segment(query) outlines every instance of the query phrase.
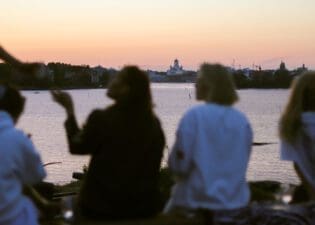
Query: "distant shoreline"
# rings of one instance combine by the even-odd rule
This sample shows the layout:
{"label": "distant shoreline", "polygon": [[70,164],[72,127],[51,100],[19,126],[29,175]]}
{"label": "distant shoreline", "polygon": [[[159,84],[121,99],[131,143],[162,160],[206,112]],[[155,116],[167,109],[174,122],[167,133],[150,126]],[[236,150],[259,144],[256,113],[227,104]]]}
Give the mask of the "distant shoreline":
{"label": "distant shoreline", "polygon": [[[73,87],[75,86],[57,87],[51,87],[47,88],[37,87],[21,87],[17,86],[23,91],[46,91],[59,89],[62,90],[76,90],[95,89],[107,89],[107,85],[106,87],[102,86],[101,87],[85,86]],[[284,90],[289,89],[289,87],[237,87],[237,90],[248,90],[252,89],[265,90],[277,89]],[[151,84],[195,84],[195,82],[151,82]]]}

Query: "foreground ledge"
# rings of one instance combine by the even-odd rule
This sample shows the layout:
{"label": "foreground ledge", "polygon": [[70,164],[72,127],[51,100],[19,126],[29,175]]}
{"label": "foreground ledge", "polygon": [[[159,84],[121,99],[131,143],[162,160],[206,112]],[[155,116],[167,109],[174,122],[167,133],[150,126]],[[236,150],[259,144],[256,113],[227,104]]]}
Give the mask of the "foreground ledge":
{"label": "foreground ledge", "polygon": [[143,219],[128,221],[97,221],[83,220],[74,224],[81,225],[204,225],[205,221],[202,217],[189,219],[189,218],[176,217],[166,216],[159,216],[153,218],[147,219]]}

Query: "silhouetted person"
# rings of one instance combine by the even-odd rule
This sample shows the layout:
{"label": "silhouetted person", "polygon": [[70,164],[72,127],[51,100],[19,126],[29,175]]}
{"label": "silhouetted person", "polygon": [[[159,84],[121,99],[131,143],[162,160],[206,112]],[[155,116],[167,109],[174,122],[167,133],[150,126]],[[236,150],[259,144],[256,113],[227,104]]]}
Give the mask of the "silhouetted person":
{"label": "silhouetted person", "polygon": [[250,124],[244,115],[232,106],[238,99],[232,78],[226,69],[222,66],[218,64],[204,64],[201,65],[196,84],[196,99],[206,102],[204,104],[195,106],[186,112],[179,124],[176,135],[176,140],[169,158],[168,163],[170,170],[174,173],[176,180],[170,199],[164,211],[166,213],[190,214],[200,210],[206,210],[212,212],[215,220],[219,221],[234,220],[234,216],[238,215],[248,203],[250,199],[250,191],[246,179],[246,172],[251,152],[252,138],[252,132]]}
{"label": "silhouetted person", "polygon": [[163,149],[165,144],[164,136],[158,119],[153,112],[149,81],[146,74],[134,66],[126,66],[118,73],[108,88],[107,95],[114,100],[114,104],[104,109],[94,110],[89,116],[83,129],[79,129],[75,118],[71,96],[64,92],[52,91],[54,100],[66,109],[67,119],[65,123],[70,151],[73,154],[91,154],[92,156],[84,183],[79,196],[79,209],[83,216],[93,219],[127,219],[154,216],[157,212],[159,197],[158,182],[159,172]]}
{"label": "silhouetted person", "polygon": [[31,186],[40,182],[46,175],[39,155],[29,138],[22,131],[15,128],[15,125],[19,118],[24,108],[24,98],[19,92],[19,91],[7,85],[0,84],[0,224],[13,225],[21,224],[26,225],[34,225],[38,224],[38,212],[30,198],[33,200],[38,207],[49,207],[47,202],[36,193]]}
{"label": "silhouetted person", "polygon": [[305,200],[315,200],[315,72],[306,72],[300,76],[292,83],[291,94],[285,110],[280,120],[280,129],[279,127],[281,142],[281,159],[291,161],[294,163],[294,167],[301,181],[302,186],[307,190],[307,196]]}

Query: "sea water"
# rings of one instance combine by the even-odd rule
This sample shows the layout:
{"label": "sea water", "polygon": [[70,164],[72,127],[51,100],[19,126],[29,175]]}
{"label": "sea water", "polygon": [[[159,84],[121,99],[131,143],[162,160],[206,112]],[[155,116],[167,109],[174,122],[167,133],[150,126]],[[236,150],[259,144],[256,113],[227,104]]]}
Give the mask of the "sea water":
{"label": "sea water", "polygon": [[[273,180],[292,183],[298,183],[299,181],[290,162],[281,161],[279,157],[278,120],[288,98],[289,91],[281,89],[271,89],[265,90],[250,89],[246,90],[239,90],[240,101],[234,106],[246,114],[253,127],[255,142],[267,142],[273,144],[258,146],[254,146],[247,175],[248,180]],[[64,123],[66,116],[64,110],[52,101],[49,91],[23,91],[23,95],[27,98],[25,111],[18,124],[19,128],[32,135],[31,137],[34,143],[41,155],[44,163],[57,163],[46,166],[48,174],[47,181],[59,183],[65,183],[72,180],[72,172],[77,171],[82,171],[83,166],[88,164],[89,160],[89,156],[75,156],[69,155],[63,122]],[[194,84],[186,83],[174,84],[176,83],[156,83],[152,85],[153,98],[155,106],[154,109],[161,121],[167,141],[167,145],[165,149],[163,165],[165,165],[168,153],[173,144],[178,123],[184,112],[194,105],[203,103],[195,101],[195,95]],[[91,111],[96,108],[103,108],[113,103],[110,99],[105,96],[106,89],[86,89],[84,90],[70,90],[69,92],[72,96],[74,101],[76,114],[80,125],[82,125]]]}

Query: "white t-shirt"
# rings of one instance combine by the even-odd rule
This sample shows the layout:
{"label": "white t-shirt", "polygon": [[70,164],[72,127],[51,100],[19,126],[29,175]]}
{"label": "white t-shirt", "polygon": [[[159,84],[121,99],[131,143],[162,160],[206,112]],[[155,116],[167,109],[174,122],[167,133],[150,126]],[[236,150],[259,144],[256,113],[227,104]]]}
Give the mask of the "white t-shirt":
{"label": "white t-shirt", "polygon": [[181,120],[177,131],[175,144],[169,157],[169,166],[172,172],[178,176],[178,180],[173,188],[171,197],[165,210],[166,212],[178,207],[190,209],[209,209],[213,210],[234,209],[243,207],[248,204],[250,197],[250,193],[248,185],[246,181],[246,172],[250,156],[253,136],[250,124],[244,115],[240,112],[232,107],[219,105],[211,103],[208,103],[194,107],[187,112]]}
{"label": "white t-shirt", "polygon": [[281,147],[280,145],[281,153],[281,160],[287,160],[292,161],[297,164],[303,175],[308,182],[313,188],[315,191],[315,112],[306,112],[302,114],[301,119],[304,132],[306,136],[301,135],[297,140],[294,145],[288,143],[281,139]]}
{"label": "white t-shirt", "polygon": [[[32,185],[41,181],[46,175],[39,155],[35,149],[31,141],[23,132],[16,129],[12,119],[8,113],[4,111],[0,111],[0,224],[7,224],[14,223],[13,220],[18,219],[23,212],[35,212],[34,205],[23,195],[22,190],[24,185]],[[29,215],[30,218],[35,216],[33,215]],[[33,208],[31,209],[26,209],[27,208]]]}

